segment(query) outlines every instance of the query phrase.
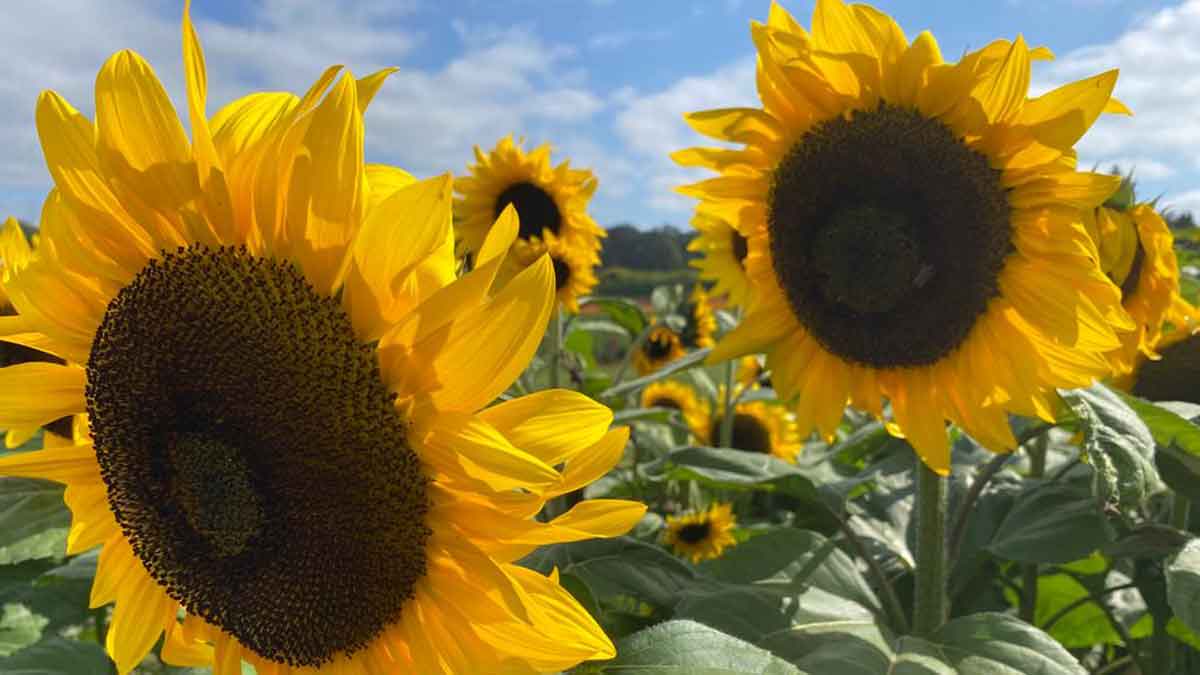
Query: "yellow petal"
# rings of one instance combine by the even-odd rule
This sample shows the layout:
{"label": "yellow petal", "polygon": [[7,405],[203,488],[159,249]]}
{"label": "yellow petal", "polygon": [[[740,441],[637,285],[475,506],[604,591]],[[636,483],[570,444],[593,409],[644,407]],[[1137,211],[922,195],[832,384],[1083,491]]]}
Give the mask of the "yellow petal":
{"label": "yellow petal", "polygon": [[718,140],[746,144],[768,144],[784,135],[777,121],[764,111],[752,108],[729,108],[689,113],[684,116],[685,121],[697,132]]}
{"label": "yellow petal", "polygon": [[86,483],[99,478],[99,468],[92,445],[69,446],[15,454],[0,458],[0,475],[17,477],[40,478],[66,484],[75,482]]}
{"label": "yellow petal", "polygon": [[414,346],[409,367],[416,369],[421,363],[419,391],[427,392],[435,405],[444,410],[475,411],[490,403],[506,390],[532,359],[547,325],[554,305],[553,269],[548,256],[542,256],[539,260],[523,270],[489,302],[461,316],[451,324]]}
{"label": "yellow petal", "polygon": [[1118,70],[1111,70],[1099,75],[1062,86],[1027,102],[1018,119],[1019,123],[1031,126],[1034,135],[1041,143],[1057,148],[1068,148],[1073,146],[1091,126],[1112,100],[1111,93],[1117,81]]}
{"label": "yellow petal", "polygon": [[0,261],[7,270],[19,269],[25,266],[32,254],[32,250],[18,221],[11,217],[6,220],[0,234]]}
{"label": "yellow petal", "polygon": [[365,201],[362,115],[358,108],[355,80],[346,72],[314,111],[294,166],[288,191],[287,219],[288,246],[316,291],[323,295],[331,295],[343,275],[347,248],[361,222]]}
{"label": "yellow petal", "polygon": [[163,631],[165,618],[172,604],[166,594],[156,583],[143,573],[138,579],[117,589],[117,602],[114,609],[106,641],[107,650],[115,662],[119,673],[124,675],[140,664]]}
{"label": "yellow petal", "polygon": [[356,84],[357,90],[357,99],[360,113],[365,113],[369,105],[383,84],[390,75],[400,70],[394,67],[388,67],[380,70],[357,80]]}
{"label": "yellow petal", "polygon": [[630,431],[629,427],[619,427],[610,431],[592,447],[570,459],[564,468],[560,483],[546,495],[554,496],[582,488],[607,474],[622,459],[629,437]]}
{"label": "yellow petal", "polygon": [[1014,119],[1020,111],[1028,91],[1031,73],[1029,51],[1021,35],[1010,46],[1007,54],[995,73],[986,78],[974,91],[975,97],[982,105],[990,123],[1005,122]]}
{"label": "yellow petal", "polygon": [[66,416],[81,412],[85,409],[84,393],[86,382],[85,372],[81,367],[43,363],[24,363],[0,369],[0,427],[39,426]]}
{"label": "yellow petal", "polygon": [[583,394],[569,390],[553,389],[539,392],[497,404],[479,413],[479,417],[495,427],[517,447],[537,457],[549,465],[556,465],[599,441],[605,434],[612,420],[612,411]]}
{"label": "yellow petal", "polygon": [[[402,316],[435,290],[427,287],[422,290],[412,277],[422,263],[438,251],[444,251],[446,241],[451,236],[451,200],[452,178],[448,174],[402,188],[368,213],[353,243],[351,265],[343,291],[343,302],[354,324],[356,333],[363,342],[375,341]],[[453,274],[453,258],[441,264]]]}
{"label": "yellow petal", "polygon": [[532,455],[515,447],[497,430],[473,414],[467,413],[445,413],[418,416],[414,421],[413,445],[423,461],[438,471],[455,479],[481,482],[496,491],[545,487],[558,480],[558,474],[553,468]]}

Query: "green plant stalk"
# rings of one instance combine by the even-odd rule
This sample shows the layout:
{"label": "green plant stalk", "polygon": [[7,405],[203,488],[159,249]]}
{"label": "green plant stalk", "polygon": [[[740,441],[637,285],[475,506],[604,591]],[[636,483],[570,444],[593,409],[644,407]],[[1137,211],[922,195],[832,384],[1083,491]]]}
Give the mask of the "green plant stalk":
{"label": "green plant stalk", "polygon": [[551,388],[558,388],[560,385],[560,366],[561,356],[563,349],[563,313],[561,305],[557,302],[553,313],[552,328],[554,338],[551,343],[551,350],[549,362],[550,372],[549,383]]}
{"label": "green plant stalk", "polygon": [[1170,617],[1155,615],[1153,621],[1153,631],[1151,642],[1151,673],[1159,673],[1168,674],[1173,671],[1174,654],[1173,650],[1172,639],[1167,630],[1167,624]]}
{"label": "green plant stalk", "polygon": [[722,407],[723,413],[720,431],[720,447],[728,448],[732,447],[735,412],[734,407],[733,386],[735,379],[735,364],[733,360],[725,362],[724,373],[725,386]]}
{"label": "green plant stalk", "polygon": [[918,462],[917,475],[917,537],[913,631],[916,636],[928,638],[945,622],[948,608],[947,584],[946,531],[948,503],[947,479],[932,470],[922,462]]}
{"label": "green plant stalk", "polygon": [[[1036,613],[1039,569],[1037,563],[1027,563],[1022,566],[1022,590],[1019,609],[1019,618],[1028,623],[1033,624]],[[1044,435],[1039,437],[1028,448],[1030,459],[1030,465],[1029,478],[1041,479],[1045,475],[1047,448],[1049,440],[1048,436]]]}
{"label": "green plant stalk", "polygon": [[1174,493],[1172,498],[1170,518],[1170,524],[1177,529],[1186,532],[1189,528],[1189,524],[1190,502],[1188,498],[1178,493]]}
{"label": "green plant stalk", "polygon": [[836,518],[841,530],[856,553],[867,565],[881,590],[881,595],[885,609],[895,629],[904,634],[909,631],[908,619],[893,585],[874,556],[870,555],[861,539],[853,529],[849,521],[849,516],[843,517],[826,505],[827,510]]}

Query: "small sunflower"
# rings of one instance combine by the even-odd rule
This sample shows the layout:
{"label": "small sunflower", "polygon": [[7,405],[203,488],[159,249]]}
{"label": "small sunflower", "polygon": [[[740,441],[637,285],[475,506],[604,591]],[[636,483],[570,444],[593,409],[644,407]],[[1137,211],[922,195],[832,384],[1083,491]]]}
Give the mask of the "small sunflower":
{"label": "small sunflower", "polygon": [[[10,217],[0,231],[0,264],[7,274],[23,268],[33,256],[33,250],[24,230],[16,219]],[[38,349],[40,338],[29,333],[0,340],[0,368],[23,363],[48,363],[63,364],[63,360]],[[43,428],[35,425],[8,429],[5,435],[5,448],[16,448],[31,440],[41,428],[60,439],[71,438],[71,418],[65,417],[46,423]],[[4,289],[0,283],[0,316],[11,317],[17,313]]]}
{"label": "small sunflower", "polygon": [[511,258],[515,265],[507,266],[511,274],[535,263],[544,254],[549,255],[553,268],[557,299],[562,306],[574,313],[579,312],[578,299],[590,293],[598,282],[594,273],[595,263],[593,259],[566,245],[563,240],[546,230],[543,237],[534,237],[528,240],[517,239]]}
{"label": "small sunflower", "polygon": [[671,380],[662,380],[648,385],[643,389],[641,397],[641,406],[645,408],[655,407],[666,408],[678,411],[684,422],[693,430],[706,428],[710,414],[710,405],[698,395],[694,388],[682,382]]}
{"label": "small sunflower", "polygon": [[552,264],[544,257],[498,289],[494,279],[519,231],[515,211],[507,209],[482,243],[473,272],[454,280],[450,176],[416,182],[398,170],[363,165],[363,112],[389,71],[357,79],[334,66],[302,98],[284,93],[252,94],[207,117],[205,60],[185,6],[182,36],[191,143],[157,76],[141,56],[126,50],[108,59],[96,79],[96,120],[86,119],[54,91],[41,94],[36,122],[54,187],[42,209],[42,242],[28,264],[5,275],[5,287],[19,314],[0,318],[0,336],[34,335],[66,364],[30,363],[0,368],[0,423],[27,427],[86,412],[90,434],[82,443],[0,458],[0,474],[62,481],[73,519],[67,542],[70,554],[101,546],[90,605],[115,604],[106,646],[120,673],[129,673],[162,637],[164,661],[185,666],[212,665],[215,675],[238,675],[245,660],[263,675],[539,672],[564,670],[586,659],[612,657],[615,650],[598,625],[557,582],[513,563],[541,544],[623,533],[640,518],[645,506],[612,500],[587,500],[548,523],[533,519],[548,498],[583,486],[610,469],[623,453],[627,430],[608,430],[612,412],[574,392],[551,390],[493,405],[532,358],[554,304]]}
{"label": "small sunflower", "polygon": [[684,306],[683,310],[686,322],[680,338],[685,349],[711,348],[715,343],[714,336],[717,329],[717,323],[708,294],[702,285],[697,283]]}
{"label": "small sunflower", "polygon": [[1102,204],[1084,220],[1098,249],[1101,269],[1121,290],[1122,304],[1136,325],[1135,331],[1120,334],[1122,346],[1108,354],[1116,374],[1126,373],[1134,367],[1139,353],[1154,357],[1152,346],[1160,337],[1164,323],[1170,319],[1180,297],[1179,272],[1172,233],[1166,223],[1150,204],[1143,203],[1126,210]]}
{"label": "small sunflower", "polygon": [[697,214],[692,221],[692,225],[699,233],[688,245],[688,250],[701,253],[700,258],[690,261],[689,265],[698,269],[701,279],[715,281],[712,291],[713,296],[727,295],[732,306],[744,306],[749,303],[751,292],[750,280],[747,275],[745,259],[748,253],[748,240],[725,220],[703,214]]}
{"label": "small sunflower", "polygon": [[1112,384],[1139,397],[1154,401],[1183,401],[1200,404],[1200,312],[1183,301],[1178,301],[1175,306],[1178,316],[1173,319],[1174,324],[1151,345],[1150,355],[1145,352],[1135,354],[1135,363],[1132,369],[1113,378]]}
{"label": "small sunflower", "polygon": [[657,371],[669,363],[687,355],[681,340],[680,334],[665,325],[660,324],[651,329],[642,343],[637,347],[632,359],[635,368],[639,374],[645,376]]}
{"label": "small sunflower", "polygon": [[732,505],[727,503],[718,503],[711,506],[708,510],[676,516],[667,516],[664,543],[672,548],[676,554],[690,559],[692,563],[698,563],[704,560],[717,558],[728,548],[737,544],[732,532],[736,526],[736,519],[732,512]]}
{"label": "small sunflower", "polygon": [[1120,178],[1076,171],[1075,143],[1102,112],[1128,112],[1111,97],[1116,70],[1027,99],[1032,60],[1050,58],[1047,49],[1030,49],[1022,39],[996,41],[954,63],[944,63],[933,36],[922,32],[911,44],[894,20],[869,6],[817,0],[811,34],[775,3],[765,24],[753,23],[751,33],[758,52],[757,79],[762,106],[690,113],[686,119],[697,132],[742,147],[689,149],[673,155],[680,164],[711,168],[722,175],[680,189],[701,201],[696,212],[729,221],[750,242],[746,263],[755,288],[755,303],[739,327],[721,341],[710,361],[765,351],[780,397],[795,401],[801,434],[817,429],[831,439],[847,402],[881,417],[883,398],[890,400],[894,420],[888,430],[908,438],[927,466],[943,475],[949,471],[949,443],[944,421],[951,420],[996,452],[1015,448],[1007,412],[1053,419],[1055,387],[1084,387],[1110,371],[1105,355],[1122,345],[1117,332],[1134,328],[1120,304],[1120,290],[1101,272],[1080,211],[1097,207],[1117,188]]}
{"label": "small sunflower", "polygon": [[492,151],[485,153],[475,146],[476,163],[469,167],[470,175],[455,179],[455,210],[460,247],[463,252],[476,253],[482,245],[495,218],[510,204],[517,210],[520,221],[519,239],[545,238],[543,232],[548,231],[564,242],[565,246],[594,263],[598,261],[599,241],[607,234],[587,213],[587,206],[598,184],[591,171],[571,168],[568,161],[552,167],[550,160],[551,147],[545,143],[527,154],[510,136],[501,139]]}
{"label": "small sunflower", "polygon": [[766,372],[762,361],[758,355],[747,355],[740,358],[737,365],[736,376],[737,382],[739,386],[739,390],[743,390],[758,387],[761,383],[760,378]]}
{"label": "small sunflower", "polygon": [[[802,448],[801,440],[794,415],[781,405],[764,401],[752,401],[737,404],[734,408],[731,448],[746,452],[768,454],[791,463],[795,462]],[[720,414],[714,414],[705,428],[694,428],[695,435],[707,445],[715,447],[720,445],[722,420]],[[717,397],[722,401],[723,393]]]}

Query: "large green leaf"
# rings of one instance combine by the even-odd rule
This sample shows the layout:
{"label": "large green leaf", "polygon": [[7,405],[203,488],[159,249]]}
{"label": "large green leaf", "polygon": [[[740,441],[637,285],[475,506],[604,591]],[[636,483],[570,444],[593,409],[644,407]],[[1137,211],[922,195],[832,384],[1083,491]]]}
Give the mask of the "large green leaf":
{"label": "large green leaf", "polygon": [[93,643],[55,637],[51,637],[23,649],[0,661],[0,671],[6,675],[103,675],[116,672],[103,649]]}
{"label": "large green leaf", "polygon": [[1007,614],[993,613],[981,613],[957,619],[948,623],[936,632],[933,639],[941,648],[945,659],[963,673],[975,673],[993,675],[1085,675],[1086,671],[1066,649],[1046,633]]}
{"label": "large green leaf", "polygon": [[7,656],[38,641],[41,637],[43,630],[48,622],[46,618],[33,613],[24,605],[12,603],[0,606],[0,656]]}
{"label": "large green leaf", "polygon": [[42,551],[37,549],[27,552],[20,550],[4,550],[18,544],[30,546],[30,540],[50,529],[59,529],[67,527],[70,521],[70,514],[63,501],[64,487],[60,484],[41,480],[21,478],[0,478],[0,563],[18,562],[31,557],[41,557]]}
{"label": "large green leaf", "polygon": [[669,363],[653,373],[637,379],[626,381],[608,388],[598,394],[595,398],[609,399],[635,391],[651,383],[668,378],[676,373],[701,364],[711,351],[708,347],[694,351],[681,358]]}
{"label": "large green leaf", "polygon": [[1190,542],[1171,560],[1166,569],[1166,577],[1168,601],[1176,616],[1193,631],[1200,632],[1200,538]]}
{"label": "large green leaf", "polygon": [[1164,488],[1154,462],[1155,440],[1150,430],[1134,410],[1127,405],[1122,398],[1105,386],[1097,384],[1090,388],[1060,392],[1062,396],[1081,423],[1084,436],[1083,449],[1087,459],[1095,469],[1093,489],[1102,501],[1115,503],[1127,510],[1142,506],[1148,497]]}
{"label": "large green leaf", "polygon": [[1124,400],[1141,418],[1152,432],[1157,448],[1155,461],[1164,482],[1178,492],[1192,499],[1200,499],[1200,427],[1192,421],[1200,418],[1200,406],[1184,402],[1172,402],[1150,403],[1139,398],[1125,395]]}
{"label": "large green leaf", "polygon": [[637,338],[646,328],[648,323],[644,314],[637,304],[623,298],[597,297],[592,297],[585,300],[580,304],[594,304],[601,308],[613,321],[627,332],[631,338]]}
{"label": "large green leaf", "polygon": [[1078,483],[1057,482],[1036,484],[1023,491],[1001,524],[988,548],[995,555],[1012,561],[1036,563],[1065,563],[1088,557],[1092,551],[1103,548],[1115,538],[1113,533],[1090,491]]}
{"label": "large green leaf", "polygon": [[599,666],[586,666],[576,671],[582,673],[608,673],[624,675],[800,675],[800,670],[765,650],[696,622],[681,620],[665,622],[628,637],[617,645],[618,657]]}
{"label": "large green leaf", "polygon": [[[724,448],[689,447],[675,450],[660,460],[645,467],[645,474],[649,480],[691,480],[713,489],[758,490],[782,494],[811,504],[815,511],[827,510],[827,502],[813,482],[797,467],[773,456]],[[805,515],[820,516],[816,512]]]}

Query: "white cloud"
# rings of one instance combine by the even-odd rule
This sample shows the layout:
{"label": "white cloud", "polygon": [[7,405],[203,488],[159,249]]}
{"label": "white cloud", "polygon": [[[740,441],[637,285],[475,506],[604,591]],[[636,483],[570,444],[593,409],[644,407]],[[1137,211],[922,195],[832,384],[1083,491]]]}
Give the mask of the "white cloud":
{"label": "white cloud", "polygon": [[[1176,169],[1166,163],[1147,157],[1112,156],[1114,157],[1105,157],[1094,162],[1100,171],[1108,172],[1114,167],[1119,168],[1121,173],[1127,173],[1132,170],[1136,178],[1140,180],[1146,179],[1157,180],[1169,178],[1177,174]],[[1091,164],[1086,165],[1089,169]]]}
{"label": "white cloud", "polygon": [[1103,116],[1078,145],[1082,165],[1120,160],[1124,167],[1137,164],[1139,176],[1152,181],[1169,179],[1172,187],[1184,185],[1185,189],[1200,183],[1194,163],[1200,152],[1200,115],[1196,114],[1196,93],[1200,91],[1200,0],[1187,0],[1181,4],[1141,17],[1131,28],[1112,42],[1085,47],[1067,53],[1044,69],[1039,78],[1043,88],[1050,82],[1059,84],[1120,67],[1120,73],[1115,94],[1135,112],[1134,117]]}
{"label": "white cloud", "polygon": [[652,42],[661,41],[669,37],[670,33],[665,30],[659,29],[648,31],[618,31],[597,33],[588,39],[588,45],[591,49],[600,50],[610,50],[622,48],[636,42]]}
{"label": "white cloud", "polygon": [[680,185],[704,177],[707,172],[679,167],[670,160],[669,153],[695,145],[712,145],[718,143],[700,136],[690,129],[683,120],[684,113],[714,108],[755,105],[757,100],[754,84],[754,58],[745,58],[706,75],[682,78],[664,90],[639,96],[633,91],[621,92],[623,107],[616,117],[615,128],[629,154],[640,158],[639,171],[646,205],[675,217],[684,216],[694,207],[695,201],[677,194],[673,190]]}
{"label": "white cloud", "polygon": [[[224,103],[255,90],[304,91],[328,65],[342,63],[359,75],[393,64],[401,67],[377,96],[367,114],[367,159],[392,162],[420,174],[464,171],[474,144],[488,146],[511,132],[534,138],[556,138],[585,125],[608,105],[606,97],[591,91],[574,47],[545,43],[527,26],[470,25],[460,21],[451,23],[463,42],[459,55],[435,69],[405,67],[405,57],[422,45],[423,35],[405,26],[415,2],[343,0],[262,0],[248,10],[249,19],[236,25],[200,18],[197,23],[209,70],[209,114]],[[38,91],[53,87],[90,117],[96,71],[110,54],[122,48],[134,48],[151,62],[180,111],[184,110],[179,14],[139,0],[66,0],[55,3],[17,3],[7,9],[0,31],[6,54],[0,67],[0,147],[5,148],[0,167],[0,207],[30,218],[37,217],[29,195],[49,187],[32,116]]]}
{"label": "white cloud", "polygon": [[1194,214],[1200,215],[1200,189],[1197,189],[1168,196],[1164,201],[1164,209],[1190,211]]}

